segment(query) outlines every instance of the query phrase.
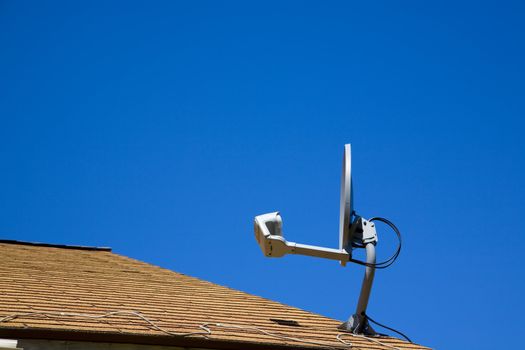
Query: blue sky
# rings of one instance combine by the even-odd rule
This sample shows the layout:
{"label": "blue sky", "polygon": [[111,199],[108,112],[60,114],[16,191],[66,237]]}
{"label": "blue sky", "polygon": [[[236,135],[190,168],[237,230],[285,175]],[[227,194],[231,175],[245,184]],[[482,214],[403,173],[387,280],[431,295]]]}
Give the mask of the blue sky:
{"label": "blue sky", "polygon": [[[442,349],[520,347],[524,310],[523,254],[525,243],[520,215],[524,210],[525,24],[523,3],[517,2],[160,2],[42,2],[2,1],[0,7],[0,236],[5,239],[113,247],[115,252],[342,320],[354,312],[364,268],[300,256],[264,259],[253,237],[253,216],[279,209],[283,215],[285,236],[292,241],[334,247],[338,245],[339,185],[343,143],[352,143],[355,208],[365,217],[384,216],[396,222],[404,236],[403,252],[394,266],[378,272],[368,310],[373,318],[406,332],[414,341]],[[394,248],[393,234],[381,228],[378,258],[387,257]]]}

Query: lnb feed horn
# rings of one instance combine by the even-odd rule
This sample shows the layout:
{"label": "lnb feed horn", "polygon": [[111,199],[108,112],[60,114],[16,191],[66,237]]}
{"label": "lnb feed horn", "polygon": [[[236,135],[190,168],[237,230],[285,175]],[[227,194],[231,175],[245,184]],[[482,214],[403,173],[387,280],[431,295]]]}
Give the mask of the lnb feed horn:
{"label": "lnb feed horn", "polygon": [[282,219],[278,211],[261,215],[255,217],[254,226],[255,237],[264,255],[268,257],[281,257],[291,252],[291,247],[288,246],[288,242],[282,237]]}

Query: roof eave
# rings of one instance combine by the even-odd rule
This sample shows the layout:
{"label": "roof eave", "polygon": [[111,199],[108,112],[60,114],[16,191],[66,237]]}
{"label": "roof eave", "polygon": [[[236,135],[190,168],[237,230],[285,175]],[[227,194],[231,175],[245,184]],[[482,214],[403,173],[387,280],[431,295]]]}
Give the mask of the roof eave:
{"label": "roof eave", "polygon": [[298,345],[290,344],[286,345],[273,343],[259,343],[244,341],[218,340],[195,336],[189,337],[181,337],[165,335],[148,335],[127,333],[93,332],[64,330],[41,328],[18,328],[2,327],[0,330],[0,338],[60,340],[91,342],[117,343],[150,345],[169,346],[191,348],[216,349],[225,350],[261,350],[265,349],[280,350],[296,350],[303,349],[332,350],[335,348],[327,345],[326,347],[318,346]]}

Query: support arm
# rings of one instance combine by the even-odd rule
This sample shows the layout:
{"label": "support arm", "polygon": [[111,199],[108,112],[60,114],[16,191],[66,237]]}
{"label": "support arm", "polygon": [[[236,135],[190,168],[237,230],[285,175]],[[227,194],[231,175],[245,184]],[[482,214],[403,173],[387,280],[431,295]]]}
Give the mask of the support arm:
{"label": "support arm", "polygon": [[329,259],[336,260],[343,262],[348,262],[350,258],[350,254],[344,250],[334,249],[314,246],[296,243],[292,242],[288,242],[288,245],[292,247],[291,254],[305,255],[309,256]]}

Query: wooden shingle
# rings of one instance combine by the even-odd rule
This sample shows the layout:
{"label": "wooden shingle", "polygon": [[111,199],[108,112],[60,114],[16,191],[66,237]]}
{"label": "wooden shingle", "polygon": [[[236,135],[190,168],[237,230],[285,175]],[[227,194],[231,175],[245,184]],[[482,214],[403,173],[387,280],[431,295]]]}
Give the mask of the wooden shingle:
{"label": "wooden shingle", "polygon": [[352,349],[427,349],[392,337],[365,338],[338,331],[339,321],[276,302],[208,282],[113,253],[108,248],[68,247],[2,241],[0,247],[0,337],[36,338],[93,341],[123,342],[208,348],[237,349],[261,348],[350,349],[339,338],[352,345]]}

